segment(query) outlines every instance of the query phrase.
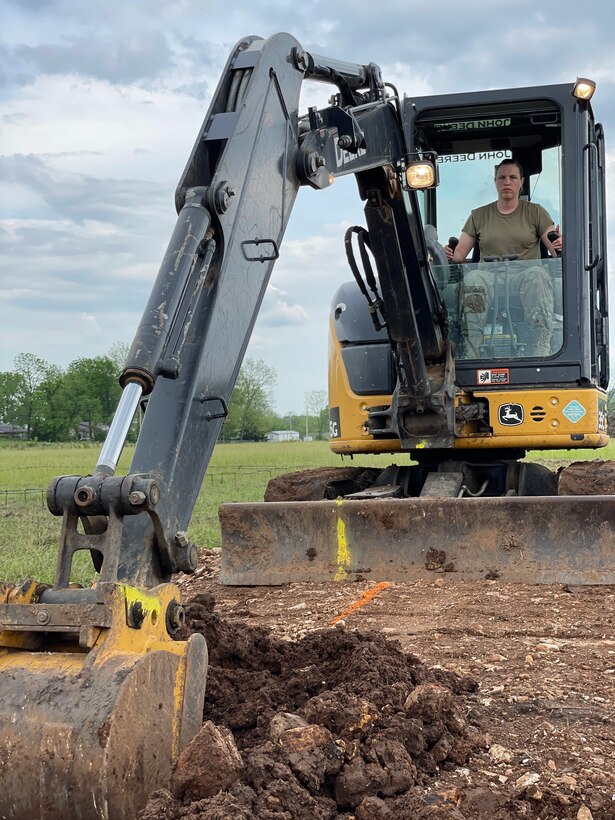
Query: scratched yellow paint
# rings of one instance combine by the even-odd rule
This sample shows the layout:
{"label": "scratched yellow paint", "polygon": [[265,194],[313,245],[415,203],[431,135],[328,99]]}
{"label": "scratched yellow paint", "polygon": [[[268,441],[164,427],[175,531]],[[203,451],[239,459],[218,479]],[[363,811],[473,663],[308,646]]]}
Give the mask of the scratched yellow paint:
{"label": "scratched yellow paint", "polygon": [[346,579],[347,575],[347,569],[350,564],[350,553],[346,537],[346,530],[344,521],[339,514],[339,510],[343,503],[342,499],[336,499],[336,504],[338,508],[337,525],[337,571],[335,577],[335,581],[341,581]]}
{"label": "scratched yellow paint", "polygon": [[141,590],[125,585],[121,585],[121,588],[125,597],[128,606],[138,601],[142,603],[146,614],[149,614],[153,612],[157,615],[160,608],[160,600],[155,596],[148,595]]}

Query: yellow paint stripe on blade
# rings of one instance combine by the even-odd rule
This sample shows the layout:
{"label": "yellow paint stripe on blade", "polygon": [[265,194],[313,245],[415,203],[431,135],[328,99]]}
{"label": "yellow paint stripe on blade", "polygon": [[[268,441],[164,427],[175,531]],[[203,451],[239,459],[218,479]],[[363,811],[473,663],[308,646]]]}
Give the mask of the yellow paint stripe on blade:
{"label": "yellow paint stripe on blade", "polygon": [[336,524],[337,536],[337,569],[335,577],[335,581],[344,581],[347,577],[347,571],[350,565],[350,552],[346,538],[346,530],[345,523],[341,517],[340,513],[343,502],[342,499],[336,499],[337,511],[337,520]]}

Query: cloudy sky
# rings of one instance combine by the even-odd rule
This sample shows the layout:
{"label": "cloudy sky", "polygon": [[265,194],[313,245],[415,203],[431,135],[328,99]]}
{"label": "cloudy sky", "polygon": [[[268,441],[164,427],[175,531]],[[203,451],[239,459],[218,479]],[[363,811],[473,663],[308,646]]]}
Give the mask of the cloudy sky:
{"label": "cloudy sky", "polygon": [[[175,221],[173,193],[229,52],[241,37],[290,31],[309,51],[352,62],[380,64],[385,79],[411,95],[566,82],[585,75],[599,82],[593,108],[605,126],[611,167],[615,169],[615,11],[611,0],[539,4],[532,0],[515,0],[507,4],[484,0],[433,0],[428,5],[411,0],[312,0],[308,3],[283,0],[0,0],[0,370],[11,370],[16,354],[29,351],[61,367],[78,357],[105,354],[114,342],[130,342]],[[276,367],[279,382],[275,397],[279,412],[302,412],[305,391],[326,388],[327,309],[337,284],[348,278],[342,240],[346,226],[361,221],[361,210],[352,179],[343,179],[326,192],[301,190],[248,353]],[[615,238],[615,196],[609,196],[611,236]]]}

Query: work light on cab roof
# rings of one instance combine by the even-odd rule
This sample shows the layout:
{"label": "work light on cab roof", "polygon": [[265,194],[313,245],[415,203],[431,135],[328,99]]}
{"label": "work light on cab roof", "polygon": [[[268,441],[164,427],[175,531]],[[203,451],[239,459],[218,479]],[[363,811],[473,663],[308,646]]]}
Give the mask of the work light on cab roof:
{"label": "work light on cab roof", "polygon": [[585,101],[590,101],[595,91],[596,87],[595,81],[585,78],[577,78],[572,91],[572,95],[577,99]]}

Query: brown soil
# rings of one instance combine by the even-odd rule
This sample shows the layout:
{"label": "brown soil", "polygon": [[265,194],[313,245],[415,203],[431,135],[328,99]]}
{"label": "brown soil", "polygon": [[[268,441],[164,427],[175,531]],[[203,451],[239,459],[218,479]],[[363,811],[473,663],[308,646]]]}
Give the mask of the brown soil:
{"label": "brown soil", "polygon": [[140,819],[193,820],[356,818],[360,820],[420,818],[615,818],[615,587],[512,586],[493,581],[459,584],[439,581],[376,586],[372,583],[293,584],[277,588],[221,587],[217,582],[218,554],[206,553],[196,576],[179,578],[187,608],[188,630],[204,632],[210,648],[210,667],[203,729],[183,754],[170,788],[153,794]]}

